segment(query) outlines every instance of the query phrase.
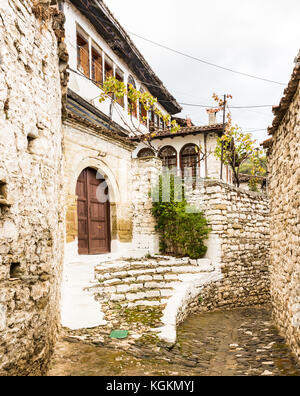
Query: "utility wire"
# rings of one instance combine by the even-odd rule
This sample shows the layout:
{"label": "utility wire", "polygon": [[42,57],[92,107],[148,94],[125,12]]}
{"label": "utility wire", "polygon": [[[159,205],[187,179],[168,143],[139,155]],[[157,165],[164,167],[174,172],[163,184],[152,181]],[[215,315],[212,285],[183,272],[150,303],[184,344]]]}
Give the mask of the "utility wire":
{"label": "utility wire", "polygon": [[[230,108],[237,109],[243,109],[260,108],[273,107],[273,105],[252,105],[248,106],[230,106]],[[198,107],[214,108],[217,106],[209,106],[198,104],[194,104],[178,102],[181,105],[185,106]]]}
{"label": "utility wire", "polygon": [[143,37],[137,34],[128,31],[128,33],[154,45],[158,46],[172,52],[188,58],[217,68],[237,74],[245,76],[263,81],[280,85],[285,86],[288,84],[264,78],[234,70],[229,68],[218,65],[204,60],[190,55],[174,49],[146,38]]}

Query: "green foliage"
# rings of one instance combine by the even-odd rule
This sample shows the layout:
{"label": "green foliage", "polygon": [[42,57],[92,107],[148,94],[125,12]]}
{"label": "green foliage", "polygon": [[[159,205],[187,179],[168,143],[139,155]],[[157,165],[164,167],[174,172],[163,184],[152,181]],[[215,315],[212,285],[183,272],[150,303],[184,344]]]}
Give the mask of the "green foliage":
{"label": "green foliage", "polygon": [[[240,173],[250,175],[254,174],[253,173],[253,164],[251,160],[247,160],[241,165],[240,169]],[[261,167],[261,171],[258,172],[257,176],[266,176],[267,172],[267,157],[264,155],[259,158],[259,159]]]}
{"label": "green foliage", "polygon": [[224,164],[230,166],[233,172],[235,185],[236,184],[239,188],[240,182],[239,176],[241,172],[241,166],[247,161],[249,161],[251,165],[251,175],[256,176],[263,171],[263,169],[260,164],[260,157],[262,156],[262,152],[255,148],[255,141],[253,141],[249,133],[245,134],[238,126],[229,126],[222,137],[218,139],[215,154],[218,159],[223,159]]}
{"label": "green foliage", "polygon": [[167,173],[166,175],[160,176],[158,185],[154,189],[152,193],[153,203],[153,207],[152,212],[157,222],[157,229],[160,234],[160,245],[161,253],[168,253],[171,246],[174,254],[182,256],[187,256],[193,259],[201,258],[205,256],[207,249],[204,242],[208,237],[210,230],[203,213],[188,205],[184,197],[184,188],[181,179]]}
{"label": "green foliage", "polygon": [[[251,164],[250,173],[252,176],[256,176],[264,171],[261,160],[263,152],[255,147],[256,141],[252,140],[251,134],[247,133],[243,133],[242,129],[237,125],[233,125],[230,111],[227,115],[227,122],[223,136],[218,139],[215,155],[218,159],[223,160],[223,164],[230,166],[233,172],[234,182],[239,188],[240,182],[239,176],[241,172],[241,167],[247,162]],[[225,109],[228,99],[232,99],[232,95],[227,95],[226,100],[220,99],[215,93],[212,98],[216,101],[218,108],[212,111],[220,111]]]}
{"label": "green foliage", "polygon": [[249,186],[250,191],[257,192],[259,191],[258,186],[258,179],[256,177],[252,177],[254,178],[251,178],[248,184]]}

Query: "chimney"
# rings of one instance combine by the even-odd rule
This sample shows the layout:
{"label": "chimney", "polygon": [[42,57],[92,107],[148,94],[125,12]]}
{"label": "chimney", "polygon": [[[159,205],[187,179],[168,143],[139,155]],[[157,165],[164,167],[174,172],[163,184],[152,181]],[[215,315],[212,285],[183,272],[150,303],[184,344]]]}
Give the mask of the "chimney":
{"label": "chimney", "polygon": [[206,110],[209,116],[209,125],[213,125],[217,124],[217,116],[216,118],[218,110],[214,109],[208,109]]}
{"label": "chimney", "polygon": [[191,126],[192,128],[192,122],[190,118],[188,117],[186,117],[186,126],[190,128]]}

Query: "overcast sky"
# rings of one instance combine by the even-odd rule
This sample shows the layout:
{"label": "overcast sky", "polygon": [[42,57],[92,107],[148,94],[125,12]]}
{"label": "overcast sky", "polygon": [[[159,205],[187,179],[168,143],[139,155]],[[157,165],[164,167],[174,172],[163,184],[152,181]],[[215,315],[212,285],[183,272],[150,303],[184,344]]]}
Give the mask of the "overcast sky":
{"label": "overcast sky", "polygon": [[[151,2],[138,0],[104,0],[112,12],[126,30],[198,58],[232,69],[279,82],[288,83],[294,66],[294,60],[300,48],[300,0],[214,0],[209,1],[197,0],[151,0]],[[173,53],[135,37],[131,36],[138,48],[178,102],[213,105],[212,93],[233,95],[232,106],[278,104],[283,92],[284,86],[269,83],[238,75],[206,65]],[[233,120],[246,131],[261,129],[266,130],[253,133],[254,138],[263,141],[267,136],[266,128],[272,123],[273,116],[270,107],[260,109],[232,110]],[[206,124],[208,119],[205,109],[185,106],[180,117],[190,116],[196,125]]]}

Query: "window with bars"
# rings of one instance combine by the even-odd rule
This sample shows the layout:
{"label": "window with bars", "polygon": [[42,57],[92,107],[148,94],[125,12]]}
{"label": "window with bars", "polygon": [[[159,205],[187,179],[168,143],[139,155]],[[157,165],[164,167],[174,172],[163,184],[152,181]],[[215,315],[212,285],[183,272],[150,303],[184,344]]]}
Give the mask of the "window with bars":
{"label": "window with bars", "polygon": [[90,77],[90,72],[89,55],[89,51],[88,40],[85,39],[81,34],[77,33],[77,67],[79,71],[83,73],[86,77]]}

